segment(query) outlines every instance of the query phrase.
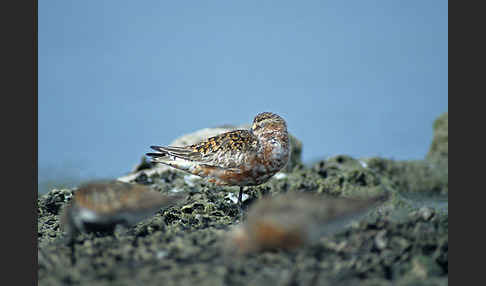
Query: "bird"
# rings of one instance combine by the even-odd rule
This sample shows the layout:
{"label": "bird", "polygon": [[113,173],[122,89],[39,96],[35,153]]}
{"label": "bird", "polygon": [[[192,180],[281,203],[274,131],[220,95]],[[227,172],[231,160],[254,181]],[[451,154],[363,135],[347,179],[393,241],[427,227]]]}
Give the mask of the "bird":
{"label": "bird", "polygon": [[238,254],[245,254],[279,249],[290,250],[295,249],[316,243],[323,236],[332,234],[341,230],[352,221],[361,218],[374,207],[378,206],[389,199],[389,192],[369,197],[355,198],[331,197],[314,193],[296,192],[290,192],[273,196],[268,196],[251,205],[246,220],[232,228],[226,235],[224,246],[225,254],[229,255]]}
{"label": "bird", "polygon": [[271,112],[263,112],[255,115],[251,129],[240,129],[227,132],[206,139],[196,144],[181,147],[169,146],[149,146],[157,153],[145,153],[151,157],[153,163],[161,163],[169,166],[203,178],[208,182],[223,186],[239,186],[238,204],[242,209],[242,195],[244,186],[256,186],[264,183],[288,164],[290,153],[289,137],[285,120],[280,116]]}
{"label": "bird", "polygon": [[62,211],[60,221],[61,229],[67,233],[67,239],[68,243],[71,247],[71,259],[74,265],[74,240],[77,234],[81,232],[98,232],[113,233],[117,225],[129,227],[154,214],[159,210],[167,208],[182,200],[185,196],[181,194],[167,196],[152,190],[147,186],[116,181],[94,181],[81,184],[75,192],[70,202]]}

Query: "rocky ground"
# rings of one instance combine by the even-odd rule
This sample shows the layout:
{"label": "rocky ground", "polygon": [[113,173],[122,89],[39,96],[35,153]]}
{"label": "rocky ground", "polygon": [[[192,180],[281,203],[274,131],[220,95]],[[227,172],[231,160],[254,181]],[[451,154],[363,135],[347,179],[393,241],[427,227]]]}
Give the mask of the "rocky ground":
{"label": "rocky ground", "polygon": [[296,138],[291,139],[294,147],[291,162],[285,171],[278,174],[267,183],[247,190],[244,202],[245,209],[263,196],[270,196],[286,192],[315,192],[337,197],[350,197],[388,192],[392,194],[390,200],[370,213],[363,219],[344,227],[341,232],[322,238],[317,244],[290,251],[272,251],[236,256],[225,255],[225,236],[233,225],[240,223],[236,203],[238,187],[216,187],[180,172],[142,162],[133,173],[119,180],[148,185],[163,193],[186,192],[188,197],[182,204],[157,213],[127,231],[117,231],[114,235],[94,234],[81,234],[75,241],[76,264],[71,265],[70,250],[64,243],[64,235],[59,228],[59,213],[71,198],[73,189],[55,189],[38,198],[38,285],[266,285],[415,285],[448,285],[448,116],[446,112],[434,122],[434,138],[425,160],[409,161],[397,161],[381,158],[356,159],[341,154],[306,167],[300,161],[302,145]]}

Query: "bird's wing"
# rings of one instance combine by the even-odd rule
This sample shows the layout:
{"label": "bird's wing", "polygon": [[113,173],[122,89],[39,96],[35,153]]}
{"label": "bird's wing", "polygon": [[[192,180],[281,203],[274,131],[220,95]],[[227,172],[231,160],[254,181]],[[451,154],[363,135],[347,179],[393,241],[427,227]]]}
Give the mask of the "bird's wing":
{"label": "bird's wing", "polygon": [[239,152],[246,152],[251,150],[257,148],[258,141],[254,135],[249,130],[236,130],[220,134],[193,145],[181,147],[177,147],[169,146],[165,147],[161,146],[150,146],[153,149],[159,152],[157,153],[146,153],[157,161],[157,158],[165,159],[169,159],[172,157],[189,161],[222,167],[232,168],[234,164],[229,164],[228,166],[224,166],[221,162],[220,158],[227,156],[231,157],[233,155]]}

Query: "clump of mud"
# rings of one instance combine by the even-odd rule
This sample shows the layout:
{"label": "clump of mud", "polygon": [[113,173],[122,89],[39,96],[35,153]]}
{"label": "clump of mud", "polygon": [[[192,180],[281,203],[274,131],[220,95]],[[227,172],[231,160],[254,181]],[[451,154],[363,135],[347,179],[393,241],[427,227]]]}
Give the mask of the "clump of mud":
{"label": "clump of mud", "polygon": [[270,251],[227,257],[223,247],[227,232],[243,219],[236,204],[238,188],[213,186],[187,174],[168,169],[151,172],[155,166],[147,165],[123,180],[146,185],[162,193],[184,192],[188,196],[180,205],[159,212],[129,229],[119,229],[112,235],[93,233],[79,235],[75,241],[75,265],[70,264],[71,250],[65,243],[59,224],[60,213],[71,199],[74,189],[55,189],[38,198],[38,285],[266,285],[448,285],[448,172],[444,166],[447,161],[441,141],[430,148],[439,151],[440,161],[431,150],[426,160],[409,162],[379,158],[359,159],[340,155],[306,166],[294,155],[292,166],[272,178],[268,183],[245,190],[244,203],[245,209],[263,197],[289,192],[306,192],[338,197],[351,197],[371,196],[390,191],[391,199],[361,220],[356,221],[334,235],[323,237],[313,245],[290,251]]}

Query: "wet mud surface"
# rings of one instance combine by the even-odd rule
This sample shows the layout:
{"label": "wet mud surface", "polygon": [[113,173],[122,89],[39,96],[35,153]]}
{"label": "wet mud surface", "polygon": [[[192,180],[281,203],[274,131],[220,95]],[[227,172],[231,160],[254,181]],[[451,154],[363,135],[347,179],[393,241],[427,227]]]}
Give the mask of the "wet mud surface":
{"label": "wet mud surface", "polygon": [[152,166],[144,166],[129,182],[147,185],[162,193],[184,193],[187,197],[181,204],[159,212],[128,229],[118,229],[114,234],[92,233],[79,235],[75,240],[74,265],[70,259],[71,253],[59,224],[60,213],[72,197],[73,189],[54,189],[38,198],[38,285],[282,285],[448,285],[448,190],[447,143],[442,116],[441,122],[434,124],[436,134],[440,134],[440,142],[434,143],[426,159],[414,161],[396,161],[380,158],[356,159],[343,154],[305,166],[294,156],[291,167],[273,177],[268,183],[245,189],[244,210],[264,196],[272,196],[288,192],[309,192],[335,197],[358,197],[390,192],[390,199],[384,204],[371,211],[363,218],[345,226],[338,232],[321,238],[317,243],[294,250],[276,250],[244,255],[228,255],[226,234],[246,216],[240,216],[236,203],[238,187],[219,187],[204,183],[199,179],[174,170],[164,170],[160,172],[147,172]]}

